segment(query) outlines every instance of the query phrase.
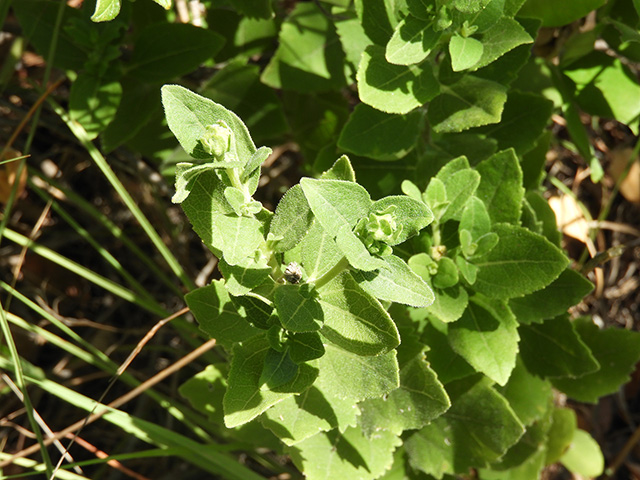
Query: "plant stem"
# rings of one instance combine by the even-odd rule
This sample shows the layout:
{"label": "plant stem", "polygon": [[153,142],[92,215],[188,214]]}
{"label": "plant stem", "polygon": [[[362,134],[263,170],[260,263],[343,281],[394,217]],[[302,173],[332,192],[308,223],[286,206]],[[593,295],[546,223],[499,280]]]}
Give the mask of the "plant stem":
{"label": "plant stem", "polygon": [[349,264],[345,256],[340,261],[326,273],[314,282],[315,288],[318,289],[328,283],[345,270],[349,268]]}

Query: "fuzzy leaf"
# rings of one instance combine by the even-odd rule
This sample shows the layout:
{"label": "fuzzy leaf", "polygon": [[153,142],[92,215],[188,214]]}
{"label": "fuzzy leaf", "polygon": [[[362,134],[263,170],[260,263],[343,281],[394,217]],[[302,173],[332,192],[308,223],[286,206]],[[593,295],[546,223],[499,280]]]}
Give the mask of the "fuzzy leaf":
{"label": "fuzzy leaf", "polygon": [[236,265],[230,265],[223,259],[219,259],[218,267],[226,281],[225,285],[229,293],[234,296],[245,295],[253,289],[266,281],[271,273],[271,269],[264,260],[257,262],[251,258]]}
{"label": "fuzzy leaf", "polygon": [[514,151],[510,149],[496,154],[478,164],[476,169],[481,176],[481,180],[476,195],[485,203],[493,224],[502,222],[517,224],[521,214],[521,207],[524,196],[524,189],[522,185],[522,171]]}
{"label": "fuzzy leaf", "polygon": [[444,415],[436,419],[430,424],[408,438],[405,442],[409,462],[414,468],[439,478],[444,474],[465,473],[471,467],[482,467],[502,456],[520,437],[524,433],[524,429],[504,398],[491,388],[489,380],[485,378],[470,385],[470,380],[462,380],[448,388],[452,401],[452,406]]}
{"label": "fuzzy leaf", "polygon": [[380,300],[400,303],[416,307],[426,307],[432,304],[434,300],[434,294],[430,287],[417,275],[412,271],[404,261],[394,255],[383,258],[386,265],[377,272],[352,272],[353,277],[366,292]]}
{"label": "fuzzy leaf", "polygon": [[397,329],[389,315],[382,307],[378,301],[362,290],[353,278],[350,273],[345,271],[330,282],[319,289],[319,299],[324,315],[324,324],[321,333],[332,342],[348,351],[363,355],[378,355],[386,352],[397,346],[400,341]]}
{"label": "fuzzy leaf", "polygon": [[429,121],[435,131],[439,133],[452,132],[460,132],[471,128],[500,122],[503,108],[507,98],[505,87],[495,82],[470,75],[466,75],[453,84],[446,86],[441,86],[442,90],[441,94],[433,99],[429,105],[428,115]]}
{"label": "fuzzy leaf", "polygon": [[305,196],[300,185],[295,185],[287,191],[278,204],[273,218],[270,225],[270,232],[277,237],[284,237],[276,243],[274,250],[277,252],[283,252],[291,249],[297,245],[308,232],[313,222],[313,214],[308,204]]}
{"label": "fuzzy leaf", "polygon": [[435,47],[442,33],[434,31],[432,22],[419,19],[409,14],[397,25],[391,38],[386,46],[385,55],[388,62],[398,65],[410,65],[419,63],[425,59],[430,54],[433,47]]}
{"label": "fuzzy leaf", "polygon": [[393,464],[393,452],[403,442],[398,437],[388,432],[379,432],[375,437],[369,438],[363,435],[359,428],[349,428],[342,434],[336,430],[320,433],[294,446],[286,449],[294,463],[309,478],[316,480],[348,479],[371,480],[378,478]]}
{"label": "fuzzy leaf", "polygon": [[384,48],[371,44],[364,52],[358,69],[357,78],[359,96],[362,101],[379,110],[389,113],[405,114],[429,101],[438,94],[438,83],[429,65],[413,66],[400,66],[391,64],[386,60]]}
{"label": "fuzzy leaf", "polygon": [[499,242],[490,252],[473,260],[475,265],[479,268],[476,282],[474,288],[479,292],[492,298],[512,298],[531,293],[544,287],[554,281],[569,263],[563,252],[543,237],[521,227],[505,224],[495,224],[494,231],[499,235]]}
{"label": "fuzzy leaf", "polygon": [[220,344],[229,347],[234,343],[246,340],[262,332],[247,321],[247,315],[244,309],[233,304],[222,281],[214,281],[209,285],[195,290],[185,295],[185,301],[196,318],[201,329]]}
{"label": "fuzzy leaf", "polygon": [[588,318],[582,318],[574,321],[574,326],[581,339],[587,346],[601,367],[598,371],[582,376],[578,379],[562,378],[552,380],[554,387],[565,393],[570,397],[582,402],[597,403],[599,398],[616,392],[621,386],[629,381],[629,377],[640,357],[640,334],[633,331],[617,328],[600,329]]}
{"label": "fuzzy leaf", "polygon": [[394,241],[387,244],[392,245],[397,245],[416,235],[433,221],[434,216],[429,207],[422,202],[405,195],[395,195],[385,197],[373,203],[370,210],[371,213],[382,213],[391,207],[395,208],[391,214],[395,221],[400,233]]}
{"label": "fuzzy leaf", "polygon": [[[588,347],[577,334],[571,322],[564,317],[558,317],[546,321],[541,324],[521,325],[519,331],[521,339],[520,346],[521,355],[527,369],[534,374],[544,377],[567,377],[578,378],[590,373],[597,372],[601,367]],[[557,348],[560,341],[563,348]]]}
{"label": "fuzzy leaf", "polygon": [[402,115],[385,113],[375,109],[366,104],[362,103],[355,107],[343,129],[338,140],[338,146],[343,149],[354,154],[371,158],[377,160],[386,161],[397,160],[405,156],[414,149],[422,126],[422,113],[417,111]]}
{"label": "fuzzy leaf", "polygon": [[355,182],[356,181],[355,172],[348,157],[346,155],[342,155],[332,166],[330,169],[322,173],[321,179],[340,180]]}
{"label": "fuzzy leaf", "polygon": [[302,254],[302,262],[308,277],[310,283],[321,277],[337,264],[344,256],[334,241],[333,236],[326,232],[319,222],[314,222],[306,237],[303,240],[301,244]]}
{"label": "fuzzy leaf", "polygon": [[309,289],[309,285],[288,285],[280,285],[275,289],[274,301],[278,316],[284,328],[293,332],[308,332],[320,329],[322,325],[323,312],[314,295]]}
{"label": "fuzzy leaf", "polygon": [[473,66],[475,70],[488,65],[516,47],[525,44],[533,43],[533,39],[521,25],[515,20],[511,18],[502,17],[482,33],[481,38],[483,49],[477,63]]}
{"label": "fuzzy leaf", "polygon": [[229,386],[223,400],[225,416],[224,421],[228,429],[247,423],[280,401],[295,394],[299,394],[311,386],[318,374],[318,370],[306,364],[300,365],[293,379],[273,389],[267,390],[260,390],[261,373],[267,353],[270,349],[269,343],[264,336],[256,336],[243,343],[234,346],[228,381]]}
{"label": "fuzzy leaf", "polygon": [[460,319],[449,325],[449,341],[453,349],[478,371],[483,373],[500,385],[505,385],[515,365],[519,338],[516,321],[513,315],[505,305],[498,302],[482,302],[472,299],[467,308]]}
{"label": "fuzzy leaf", "polygon": [[358,404],[362,412],[360,422],[365,433],[370,436],[374,435],[381,430],[387,430],[399,436],[404,430],[418,429],[423,427],[446,411],[450,406],[450,401],[435,373],[424,359],[423,355],[419,354],[403,366],[400,372],[400,387],[389,393],[387,397],[370,399]]}
{"label": "fuzzy leaf", "polygon": [[355,235],[348,225],[342,225],[337,233],[336,240],[337,245],[349,262],[352,267],[358,270],[371,271],[385,267],[384,261],[371,255],[359,237]]}
{"label": "fuzzy leaf", "polygon": [[472,68],[478,63],[483,55],[483,43],[476,39],[471,37],[464,37],[457,35],[451,37],[449,44],[449,51],[451,59],[452,68],[454,72],[458,72]]}

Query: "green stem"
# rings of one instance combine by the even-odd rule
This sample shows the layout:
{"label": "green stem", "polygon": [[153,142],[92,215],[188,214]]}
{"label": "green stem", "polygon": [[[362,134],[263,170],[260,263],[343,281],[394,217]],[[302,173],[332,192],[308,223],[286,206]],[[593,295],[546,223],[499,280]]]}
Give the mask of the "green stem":
{"label": "green stem", "polygon": [[344,256],[339,262],[326,273],[314,282],[315,288],[318,289],[328,283],[345,270],[349,268],[349,263]]}

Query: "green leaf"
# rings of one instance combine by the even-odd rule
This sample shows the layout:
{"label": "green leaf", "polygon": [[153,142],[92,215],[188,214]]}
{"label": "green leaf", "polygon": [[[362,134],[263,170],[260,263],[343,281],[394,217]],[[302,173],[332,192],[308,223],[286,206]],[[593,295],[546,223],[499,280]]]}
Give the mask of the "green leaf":
{"label": "green leaf", "polygon": [[469,69],[475,66],[480,60],[483,55],[483,43],[476,39],[471,37],[464,37],[457,35],[451,37],[449,44],[449,52],[451,57],[452,71],[457,72]]}
{"label": "green leaf", "polygon": [[325,344],[326,353],[313,364],[320,370],[319,380],[319,387],[327,397],[335,397],[343,399],[348,399],[354,403],[371,398],[378,398],[389,393],[399,387],[399,369],[395,349],[384,354],[375,356],[364,356],[344,350],[331,344]]}
{"label": "green leaf", "polygon": [[211,338],[215,338],[218,344],[229,347],[234,343],[246,340],[262,332],[248,323],[246,311],[233,304],[222,281],[214,281],[209,285],[195,290],[185,295],[185,300],[191,311],[196,318],[202,330],[208,334]]}
{"label": "green leaf", "polygon": [[468,364],[462,357],[453,351],[449,344],[448,337],[448,325],[443,323],[436,319],[430,317],[421,337],[421,341],[428,347],[427,358],[431,366],[437,374],[439,381],[446,385],[456,380],[468,377],[476,373],[475,369]]}
{"label": "green leaf", "polygon": [[[248,217],[238,217],[234,215],[227,215],[213,214],[211,217],[211,235],[212,241],[211,245],[214,249],[222,252],[224,260],[231,265],[242,265],[247,263],[248,259],[255,258],[256,252],[264,243],[262,231],[262,225],[257,219]],[[203,239],[204,243],[209,246],[204,237]]]}
{"label": "green leaf", "polygon": [[434,287],[442,289],[453,287],[459,283],[459,271],[453,259],[445,256],[439,259],[437,263],[437,272],[432,279]]}
{"label": "green leaf", "polygon": [[385,267],[385,262],[379,258],[372,256],[360,238],[354,234],[349,225],[343,225],[337,230],[336,243],[337,245],[349,262],[352,267],[358,270],[369,271],[380,269]]}
{"label": "green leaf", "polygon": [[289,346],[291,358],[294,362],[298,364],[319,358],[324,355],[325,351],[320,335],[316,332],[307,332],[305,333],[295,333],[288,336],[287,345]]}
{"label": "green leaf", "polygon": [[114,19],[118,14],[120,10],[121,6],[121,0],[97,0],[94,12],[91,17],[91,21],[98,22],[108,21]]}
{"label": "green leaf", "polygon": [[[266,138],[270,139],[289,131],[281,100],[274,90],[260,82],[260,68],[256,65],[248,65],[240,61],[232,61],[219,71],[205,84],[204,88],[200,90],[201,94],[235,112],[239,117],[244,119],[255,143]],[[244,21],[249,21],[245,17]]]}
{"label": "green leaf", "polygon": [[373,437],[367,438],[358,428],[349,428],[342,434],[335,430],[325,433],[320,433],[304,441],[286,449],[294,463],[308,478],[316,480],[350,479],[371,480],[378,478],[393,464],[393,451],[403,442],[398,437],[388,432],[380,432]]}
{"label": "green leaf", "polygon": [[470,380],[463,380],[449,386],[448,390],[452,400],[452,406],[445,414],[408,438],[404,443],[409,462],[413,468],[440,478],[445,474],[466,473],[470,467],[482,467],[502,456],[520,437],[525,431],[505,399],[490,386],[490,381],[485,378],[470,385]]}
{"label": "green leaf", "polygon": [[294,332],[307,332],[320,329],[322,325],[323,314],[322,310],[308,284],[300,285],[289,285],[285,284],[277,287],[275,291],[274,303],[281,323],[285,329]]}
{"label": "green leaf", "polygon": [[381,430],[386,430],[399,436],[404,430],[419,429],[426,425],[446,411],[450,406],[449,398],[434,372],[424,358],[424,354],[419,354],[403,366],[400,372],[400,387],[382,398],[373,398],[360,403],[359,407],[362,412],[360,420],[363,430],[368,436],[372,436]]}
{"label": "green leaf", "polygon": [[446,170],[444,169],[439,172],[436,178],[442,181],[444,185],[446,193],[447,206],[441,217],[441,223],[450,219],[458,220],[469,198],[473,196],[481,181],[481,175],[476,171],[469,168],[452,173],[451,175],[445,174]]}
{"label": "green leaf", "polygon": [[[563,316],[545,321],[541,324],[521,325],[519,331],[521,339],[520,346],[521,355],[527,369],[534,374],[544,377],[568,377],[577,378],[598,371],[601,367],[589,349],[577,334],[571,322]],[[561,341],[561,348],[558,347]]]}
{"label": "green leaf", "polygon": [[640,334],[633,331],[616,328],[599,329],[589,318],[580,318],[574,322],[574,326],[581,339],[591,351],[596,360],[600,365],[600,370],[583,376],[578,379],[561,378],[553,380],[554,386],[572,398],[582,402],[597,403],[599,398],[616,392],[624,384],[628,382],[635,365],[640,359]]}
{"label": "green leaf", "polygon": [[270,232],[277,237],[283,237],[275,244],[274,251],[279,252],[283,252],[292,249],[300,242],[310,229],[313,222],[313,214],[308,204],[305,196],[300,185],[295,185],[287,191],[278,204],[273,218],[270,225]]}
{"label": "green leaf", "polygon": [[324,229],[335,237],[341,226],[346,225],[353,228],[358,220],[367,214],[372,203],[367,191],[357,183],[338,180],[317,180],[309,178],[302,178],[300,184],[312,211]]}
{"label": "green leaf", "polygon": [[234,296],[245,295],[258,286],[264,283],[269,277],[272,269],[266,264],[266,259],[261,259],[257,262],[253,257],[235,265],[231,265],[223,259],[219,259],[218,267],[226,282],[226,287],[229,293]]}
{"label": "green leaf", "polygon": [[550,383],[546,380],[540,378],[528,372],[521,359],[518,358],[516,364],[506,385],[497,389],[506,399],[522,423],[527,426],[543,418],[547,413],[552,403],[552,391]]}
{"label": "green leaf", "polygon": [[400,65],[410,65],[420,63],[430,54],[432,49],[436,46],[442,32],[436,32],[431,21],[427,21],[408,15],[397,25],[391,38],[386,46],[385,57],[389,63]]}
{"label": "green leaf", "polygon": [[460,132],[471,128],[500,122],[503,108],[507,98],[506,88],[498,83],[469,75],[465,75],[454,84],[441,86],[442,90],[441,94],[433,99],[429,104],[428,117],[434,131],[439,133],[450,132]]}
{"label": "green leaf", "polygon": [[357,68],[362,53],[371,42],[355,12],[351,10],[347,10],[338,8],[333,8],[332,12],[334,15],[334,24],[341,41],[342,48],[346,56],[346,60],[354,70]]}
{"label": "green leaf", "polygon": [[173,0],[154,0],[154,2],[161,6],[165,9],[167,10],[171,8],[171,1]]}
{"label": "green leaf", "polygon": [[318,222],[314,222],[310,230],[301,243],[302,257],[302,262],[308,277],[308,282],[313,282],[320,278],[334,267],[344,256],[340,249],[337,246],[332,235],[328,234]]}
{"label": "green leaf", "polygon": [[521,215],[521,207],[524,196],[524,189],[522,185],[522,171],[514,151],[510,149],[496,154],[478,164],[476,169],[481,176],[481,180],[476,194],[485,204],[492,222],[496,223],[505,222],[517,225]]}
{"label": "green leaf", "polygon": [[557,462],[560,459],[571,443],[577,426],[577,421],[575,412],[570,408],[554,408],[552,415],[552,423],[548,433],[547,449],[545,463],[550,464]]}
{"label": "green leaf", "polygon": [[465,231],[469,232],[471,240],[475,242],[484,235],[490,232],[491,228],[491,220],[484,203],[478,198],[475,196],[471,196],[468,200],[461,215],[459,229],[460,232]]}
{"label": "green leaf", "polygon": [[355,0],[355,6],[356,12],[365,33],[374,44],[381,45],[386,45],[392,35],[397,22],[394,10],[395,2],[384,0]]}
{"label": "green leaf", "polygon": [[318,370],[306,364],[300,365],[293,379],[275,388],[268,390],[260,390],[261,373],[267,353],[270,349],[269,344],[264,336],[256,336],[243,343],[234,345],[228,381],[229,386],[223,400],[225,416],[224,421],[228,429],[247,423],[283,399],[302,392],[311,386],[318,374]]}
{"label": "green leaf", "polygon": [[320,91],[338,89],[346,84],[344,69],[344,54],[334,27],[325,13],[315,3],[298,3],[280,29],[278,49],[263,72],[261,78],[263,83],[273,88],[279,88],[305,92]]}
{"label": "green leaf", "polygon": [[[531,293],[544,287],[556,279],[569,263],[563,252],[543,237],[521,227],[505,224],[495,224],[494,231],[499,235],[499,242],[488,254],[475,258],[473,263],[479,268],[476,282],[474,288],[479,292],[492,298],[512,298]],[[524,270],[527,274],[523,275]]]}
{"label": "green leaf", "polygon": [[556,280],[543,289],[522,297],[509,299],[509,306],[520,323],[526,324],[539,323],[546,319],[553,318],[566,312],[568,308],[580,302],[593,288],[593,284],[580,274],[567,267]]}
{"label": "green leaf", "polygon": [[164,85],[162,89],[162,99],[169,127],[187,153],[196,159],[211,159],[212,155],[203,149],[202,140],[206,134],[206,127],[212,125],[221,120],[231,129],[233,133],[231,149],[235,151],[239,160],[246,162],[251,159],[256,150],[248,130],[240,118],[225,107],[192,92],[178,85]]}
{"label": "green leaf", "polygon": [[553,108],[553,102],[533,93],[523,93],[516,91],[510,91],[504,109],[500,123],[489,126],[481,127],[475,130],[497,140],[500,149],[514,148],[517,154],[521,155],[532,150],[549,122]]}
{"label": "green leaf", "polygon": [[97,77],[90,73],[81,72],[72,85],[69,98],[69,111],[71,119],[81,124],[86,131],[90,139],[97,137],[115,117],[122,95],[122,85],[117,81],[111,81]]}
{"label": "green leaf", "polygon": [[505,385],[511,373],[515,366],[519,337],[515,318],[506,305],[499,302],[481,302],[473,298],[460,319],[449,325],[449,340],[451,347],[478,371],[483,373],[500,385]]}
{"label": "green leaf", "polygon": [[417,275],[412,271],[404,261],[394,255],[383,258],[386,265],[377,272],[352,272],[353,277],[366,292],[380,300],[400,303],[416,307],[428,307],[434,302],[434,294],[430,287]]}
{"label": "green leaf", "polygon": [[571,443],[568,449],[560,459],[560,462],[569,470],[584,477],[591,478],[599,477],[604,472],[604,456],[598,444],[591,435],[583,430],[576,429]]}
{"label": "green leaf", "polygon": [[485,67],[516,47],[525,44],[533,43],[533,39],[521,25],[515,20],[511,18],[502,17],[490,27],[482,32],[481,37],[483,48],[481,56],[478,61],[473,67],[476,70],[480,68]]}
{"label": "green leaf", "polygon": [[235,0],[233,3],[233,7],[246,17],[253,18],[259,18],[268,19],[273,17],[274,13],[271,4],[271,0]]}
{"label": "green leaf", "polygon": [[397,245],[416,235],[433,221],[434,217],[430,209],[422,202],[405,195],[394,195],[385,197],[374,202],[370,209],[370,213],[380,214],[392,208],[393,210],[391,214],[400,232],[397,236],[394,241],[386,242],[390,245]]}
{"label": "green leaf", "polygon": [[127,73],[145,82],[166,82],[190,72],[215,55],[220,49],[224,41],[223,37],[210,30],[180,23],[156,23],[146,27],[136,39],[134,51],[130,61],[127,66]]}
{"label": "green leaf", "polygon": [[338,146],[348,152],[378,160],[385,161],[397,160],[404,157],[415,148],[421,129],[423,116],[421,112],[415,111],[404,115],[388,114],[375,109],[361,102],[355,107],[343,129],[338,140]]}
{"label": "green leaf", "polygon": [[397,328],[387,312],[382,307],[379,302],[368,294],[358,285],[349,272],[345,271],[330,282],[319,289],[319,299],[324,315],[324,325],[321,332],[330,341],[343,348],[359,355],[378,355],[386,352],[396,347],[400,342]]}
{"label": "green leaf", "polygon": [[438,83],[429,65],[425,64],[419,66],[400,66],[391,64],[386,60],[384,48],[372,44],[364,52],[358,68],[357,79],[359,96],[363,102],[379,110],[389,113],[405,114],[431,100],[438,92]]}
{"label": "green leaf", "polygon": [[434,302],[428,309],[429,315],[443,322],[447,323],[454,322],[460,318],[468,305],[468,294],[465,288],[460,285],[457,285],[452,287],[443,289],[433,288],[435,297]]}
{"label": "green leaf", "polygon": [[355,172],[348,157],[346,155],[342,155],[332,166],[330,169],[322,173],[321,179],[341,180],[354,182],[356,181]]}
{"label": "green leaf", "polygon": [[591,11],[601,7],[607,0],[571,0],[557,4],[543,0],[528,0],[519,11],[520,16],[538,18],[542,20],[542,26],[547,27],[556,27],[566,25],[583,17]]}
{"label": "green leaf", "polygon": [[265,357],[262,372],[259,380],[259,384],[262,390],[271,390],[281,386],[292,380],[295,376],[298,370],[298,365],[292,361],[288,349],[280,352],[270,348]]}
{"label": "green leaf", "polygon": [[[320,432],[335,429],[339,424],[339,418],[354,417],[355,423],[354,407],[352,403],[346,401],[329,403],[320,390],[315,385],[301,394],[285,399],[265,412],[261,419],[262,424],[274,432],[288,446],[294,445]],[[336,410],[336,405],[341,406],[344,411]]]}

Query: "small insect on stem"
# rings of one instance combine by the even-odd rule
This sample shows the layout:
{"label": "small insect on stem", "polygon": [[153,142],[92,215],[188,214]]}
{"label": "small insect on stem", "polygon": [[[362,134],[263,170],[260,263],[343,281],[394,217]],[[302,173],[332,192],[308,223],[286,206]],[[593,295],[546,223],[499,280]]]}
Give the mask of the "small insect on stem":
{"label": "small insect on stem", "polygon": [[295,262],[289,263],[284,272],[284,279],[289,283],[294,284],[298,284],[302,277],[302,271],[300,266]]}

